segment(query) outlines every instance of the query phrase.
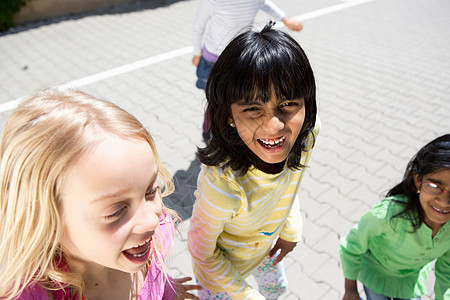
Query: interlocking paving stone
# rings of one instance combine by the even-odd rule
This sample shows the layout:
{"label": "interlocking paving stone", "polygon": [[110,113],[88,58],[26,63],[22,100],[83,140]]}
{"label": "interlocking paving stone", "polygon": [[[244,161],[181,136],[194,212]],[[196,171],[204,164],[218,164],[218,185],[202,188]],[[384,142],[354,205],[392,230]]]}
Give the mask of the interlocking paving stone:
{"label": "interlocking paving stone", "polygon": [[[387,190],[400,180],[409,159],[425,143],[439,135],[450,132],[448,113],[450,109],[450,36],[448,32],[450,4],[448,0],[376,0],[367,3],[306,20],[303,32],[290,34],[303,46],[315,71],[319,112],[322,128],[300,191],[301,207],[304,218],[304,234],[301,243],[285,258],[286,272],[290,283],[288,293],[281,299],[341,299],[343,294],[343,278],[338,255],[338,242],[369,208],[381,199]],[[164,53],[190,46],[192,24],[199,1],[137,1],[19,26],[0,36],[0,104],[17,99],[45,86],[63,84]],[[80,86],[79,89],[114,102],[136,115],[152,133],[163,161],[174,177],[176,191],[165,199],[168,206],[177,209],[183,220],[170,263],[170,273],[175,276],[192,275],[191,263],[186,248],[186,234],[194,200],[193,194],[200,165],[195,156],[196,146],[203,146],[201,131],[205,101],[203,92],[195,88],[195,69],[191,64],[191,54],[186,54],[129,72]],[[300,1],[273,0],[292,17],[347,2],[334,0]],[[258,13],[255,24],[260,28],[270,18],[263,13]],[[428,280],[429,294],[422,299],[433,299],[434,274]],[[0,115],[1,128],[10,112],[4,110]]]}

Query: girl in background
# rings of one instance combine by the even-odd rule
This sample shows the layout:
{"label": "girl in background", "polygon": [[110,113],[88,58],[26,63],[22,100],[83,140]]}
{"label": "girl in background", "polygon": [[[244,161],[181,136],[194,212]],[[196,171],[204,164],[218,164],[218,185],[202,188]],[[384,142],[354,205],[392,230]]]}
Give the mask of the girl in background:
{"label": "girl in background", "polygon": [[164,195],[173,191],[171,177],[161,163],[152,137],[136,118],[113,104],[76,91],[61,91],[49,89],[33,95],[23,101],[8,120],[1,139],[0,192],[0,299],[152,299],[172,299],[197,298],[187,292],[198,287],[182,284],[190,278],[173,279],[167,275],[164,260],[173,235],[173,218],[176,214],[162,204],[161,189],[165,188]]}
{"label": "girl in background", "polygon": [[[313,72],[305,54],[297,42],[286,33],[276,30],[269,24],[260,32],[248,31],[235,38],[225,49],[212,69],[206,88],[207,106],[207,115],[211,123],[212,139],[206,147],[198,150],[198,156],[203,165],[198,178],[198,187],[188,235],[188,248],[193,258],[194,273],[203,289],[199,291],[199,299],[276,299],[286,290],[287,284],[281,259],[294,248],[301,237],[302,226],[299,202],[297,195],[319,128],[316,124],[316,93]],[[252,287],[244,280],[253,273],[258,283],[258,290]]]}
{"label": "girl in background", "polygon": [[[227,44],[240,33],[249,30],[259,10],[262,10],[278,21],[283,22],[285,26],[291,30],[296,31],[302,30],[303,26],[301,22],[288,17],[284,11],[279,8],[270,0],[200,0],[193,28],[193,53],[192,64],[197,68],[196,73],[197,77],[196,86],[200,89],[205,89],[207,80],[212,67]],[[210,138],[209,123],[205,115],[203,125],[203,138],[208,142]]]}
{"label": "girl in background", "polygon": [[436,279],[435,288],[435,300],[449,299],[450,295],[450,214],[450,133],[432,141],[421,149],[408,164],[403,181],[389,191],[386,198],[369,211],[341,242],[341,260],[345,278],[345,289],[344,300],[359,300],[356,279],[362,282],[368,300],[400,299],[420,299],[420,295],[426,294],[425,280],[431,268],[429,263],[436,259],[435,270]]}

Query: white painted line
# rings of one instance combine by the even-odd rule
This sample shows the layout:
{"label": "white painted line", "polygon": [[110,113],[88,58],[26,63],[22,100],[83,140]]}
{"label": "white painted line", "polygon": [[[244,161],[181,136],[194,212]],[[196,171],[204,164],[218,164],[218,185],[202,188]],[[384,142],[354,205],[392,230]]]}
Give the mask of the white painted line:
{"label": "white painted line", "polygon": [[74,88],[83,86],[103,80],[109,78],[126,73],[142,68],[164,61],[180,56],[190,53],[194,50],[192,46],[182,48],[178,49],[145,59],[131,63],[102,72],[69,82],[58,87],[63,88]]}
{"label": "white painted line", "polygon": [[[186,47],[175,50],[141,60],[118,67],[114,68],[69,82],[58,86],[56,88],[64,89],[69,88],[75,88],[83,86],[90,84],[109,78],[136,70],[154,64],[193,52],[193,46]],[[3,103],[0,104],[0,113],[10,110],[14,109],[20,102],[21,98],[14,100]]]}
{"label": "white painted line", "polygon": [[13,110],[19,103],[21,99],[20,98],[18,99],[6,102],[0,104],[0,113],[10,110]]}
{"label": "white painted line", "polygon": [[[69,88],[75,88],[98,82],[102,80],[123,74],[161,62],[169,60],[176,57],[191,53],[194,50],[192,46],[182,48],[131,63],[82,78],[63,84],[57,87],[62,89]],[[303,21],[315,18],[338,11],[346,9],[355,6],[376,0],[352,0],[347,2],[317,10],[315,11],[292,17],[294,19]],[[11,100],[0,104],[0,113],[13,109],[17,106],[21,99]],[[280,28],[284,26],[280,21],[274,28]]]}
{"label": "white painted line", "polygon": [[[293,17],[291,18],[301,21],[303,21],[315,18],[342,10],[355,6],[363,4],[374,1],[376,0],[352,0],[347,2],[332,6],[321,9]],[[280,22],[275,25],[275,28],[279,28],[284,26],[285,25]]]}

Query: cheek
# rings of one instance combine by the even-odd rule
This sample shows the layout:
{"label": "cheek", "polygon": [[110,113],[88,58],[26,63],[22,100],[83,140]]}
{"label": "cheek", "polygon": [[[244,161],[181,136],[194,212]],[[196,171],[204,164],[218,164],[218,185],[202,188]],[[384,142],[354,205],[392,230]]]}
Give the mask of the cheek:
{"label": "cheek", "polygon": [[298,136],[304,124],[305,118],[305,116],[304,111],[301,113],[296,115],[291,121],[292,121],[292,125],[294,129],[293,130],[296,134],[296,136]]}
{"label": "cheek", "polygon": [[305,112],[306,111],[302,110],[300,111],[295,115],[294,120],[294,121],[299,128],[301,129],[301,127],[302,127],[305,120]]}
{"label": "cheek", "polygon": [[424,211],[426,211],[426,209],[428,209],[429,204],[428,204],[430,200],[427,196],[422,193],[421,193],[417,196],[419,196],[419,201],[421,206]]}
{"label": "cheek", "polygon": [[255,120],[246,120],[245,122],[241,121],[236,121],[236,129],[239,135],[244,142],[252,140],[257,131],[260,126],[260,124]]}
{"label": "cheek", "polygon": [[83,217],[82,219],[83,214],[80,208],[74,208],[70,210],[65,210],[62,217],[63,227],[63,242],[70,244],[77,244],[82,237],[86,235],[90,235],[91,233],[89,229],[89,225],[87,221]]}
{"label": "cheek", "polygon": [[156,200],[151,203],[151,208],[155,214],[159,217],[161,217],[163,210],[163,203],[161,194],[159,194],[158,199],[154,199]]}

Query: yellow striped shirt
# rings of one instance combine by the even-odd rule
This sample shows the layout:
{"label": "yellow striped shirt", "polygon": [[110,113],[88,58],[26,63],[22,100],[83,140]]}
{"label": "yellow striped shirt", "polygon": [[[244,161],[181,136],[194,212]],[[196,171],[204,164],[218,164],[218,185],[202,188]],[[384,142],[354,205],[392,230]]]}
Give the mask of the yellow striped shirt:
{"label": "yellow striped shirt", "polygon": [[[198,281],[207,289],[217,292],[225,292],[234,299],[265,299],[259,293],[246,283],[245,278],[249,276],[262,261],[278,237],[291,242],[299,242],[301,237],[302,223],[299,202],[297,195],[305,168],[294,171],[285,167],[281,173],[275,174],[267,174],[255,168],[251,167],[245,175],[239,176],[230,169],[223,170],[219,167],[203,166],[198,178],[198,187],[195,193],[196,199],[194,206],[188,234],[188,248],[193,260],[194,273]],[[311,133],[308,137],[306,150],[302,154],[301,164],[307,165],[314,142]],[[320,124],[319,120],[314,130],[314,137],[318,135]]]}

